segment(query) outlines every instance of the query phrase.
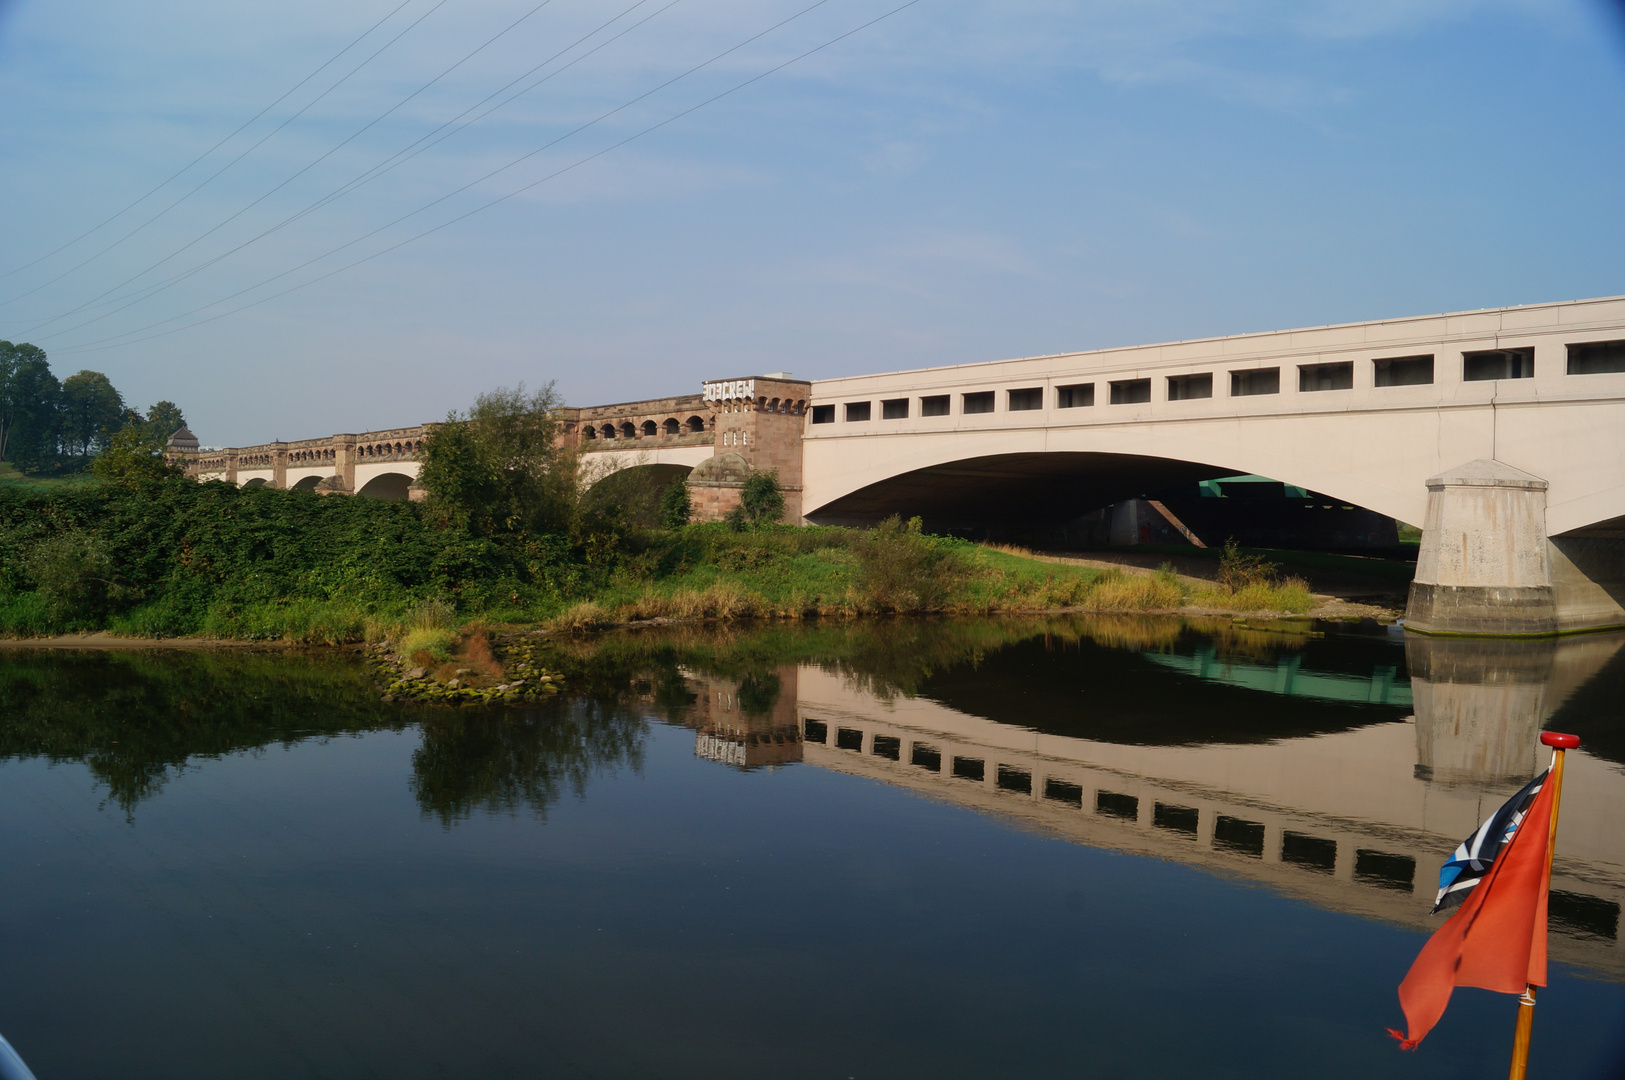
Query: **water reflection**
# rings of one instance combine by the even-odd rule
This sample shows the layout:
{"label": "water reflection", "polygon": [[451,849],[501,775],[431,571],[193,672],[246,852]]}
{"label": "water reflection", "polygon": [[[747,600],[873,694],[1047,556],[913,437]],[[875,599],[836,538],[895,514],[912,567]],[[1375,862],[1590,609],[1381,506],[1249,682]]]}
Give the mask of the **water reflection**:
{"label": "water reflection", "polygon": [[[1501,643],[1410,638],[1379,627],[1329,636],[1147,621],[1051,619],[1038,622],[897,627],[903,642],[879,671],[863,663],[881,626],[822,630],[821,650],[770,668],[760,643],[684,634],[627,637],[608,646],[624,658],[640,652],[651,668],[680,663],[689,705],[671,718],[697,729],[696,754],[738,767],[800,761],[916,790],[1082,843],[1165,858],[1248,879],[1321,906],[1423,929],[1436,868],[1457,842],[1538,768],[1535,736],[1554,717],[1592,740],[1572,759],[1552,895],[1553,956],[1613,980],[1625,979],[1618,923],[1625,890],[1625,774],[1618,765],[1619,723],[1587,702],[1620,700],[1625,635]],[[771,679],[781,691],[772,711],[751,714],[736,704],[751,679]]]}
{"label": "water reflection", "polygon": [[1075,842],[1149,855],[1247,879],[1320,906],[1427,930],[1426,899],[1439,861],[1507,794],[1536,771],[1535,734],[1545,724],[1581,733],[1586,748],[1571,759],[1552,902],[1553,956],[1609,979],[1625,980],[1618,915],[1625,896],[1625,743],[1616,705],[1625,695],[1625,634],[1533,643],[1407,639],[1391,628],[1254,627],[1233,623],[1122,617],[867,622],[735,629],[673,628],[554,643],[546,662],[563,670],[571,695],[528,710],[452,710],[382,705],[368,671],[348,658],[329,654],[10,654],[0,666],[0,757],[82,761],[127,815],[199,761],[276,744],[418,725],[422,734],[405,781],[422,813],[448,829],[475,814],[543,814],[568,792],[583,797],[596,774],[643,767],[650,716],[693,729],[696,755],[735,770],[804,763],[909,789]]}

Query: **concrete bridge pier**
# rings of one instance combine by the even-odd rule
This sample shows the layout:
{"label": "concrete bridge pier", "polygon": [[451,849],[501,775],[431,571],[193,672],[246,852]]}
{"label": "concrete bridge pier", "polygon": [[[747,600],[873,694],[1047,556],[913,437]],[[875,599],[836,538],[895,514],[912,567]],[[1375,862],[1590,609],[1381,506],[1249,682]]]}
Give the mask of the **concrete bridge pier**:
{"label": "concrete bridge pier", "polygon": [[1556,605],[1551,580],[1545,524],[1547,481],[1493,460],[1479,459],[1429,479],[1426,509],[1416,573],[1408,597],[1406,628],[1420,633],[1504,636],[1543,636],[1557,633]]}
{"label": "concrete bridge pier", "polygon": [[1409,594],[1405,627],[1422,634],[1484,636],[1537,637],[1625,626],[1625,538],[1615,535],[1609,523],[1557,537],[1546,536],[1548,481],[1494,460],[1479,459],[1427,480],[1428,495],[1417,569]]}

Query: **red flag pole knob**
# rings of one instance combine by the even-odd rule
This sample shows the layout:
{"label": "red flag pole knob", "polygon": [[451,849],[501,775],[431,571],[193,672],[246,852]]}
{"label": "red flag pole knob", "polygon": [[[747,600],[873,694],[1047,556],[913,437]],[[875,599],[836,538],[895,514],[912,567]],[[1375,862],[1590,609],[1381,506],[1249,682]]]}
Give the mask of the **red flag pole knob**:
{"label": "red flag pole knob", "polygon": [[1576,735],[1553,732],[1541,732],[1540,741],[1545,746],[1566,750],[1570,750],[1578,748],[1580,744],[1580,738]]}

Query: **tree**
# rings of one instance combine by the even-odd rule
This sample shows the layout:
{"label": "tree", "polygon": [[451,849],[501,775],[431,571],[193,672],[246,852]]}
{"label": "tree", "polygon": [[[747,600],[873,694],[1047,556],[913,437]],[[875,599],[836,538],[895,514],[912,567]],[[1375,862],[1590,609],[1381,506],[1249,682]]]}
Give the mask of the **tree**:
{"label": "tree", "polygon": [[115,432],[123,426],[125,407],[122,397],[104,373],[82,370],[61,383],[62,439],[64,453],[74,457],[88,457],[106,448]]}
{"label": "tree", "polygon": [[574,454],[557,443],[558,422],[554,414],[559,402],[551,383],[529,394],[522,385],[480,395],[466,415],[453,412],[425,440],[418,482],[427,492],[430,510],[449,523],[464,527],[479,535],[528,532],[560,532],[569,530],[576,498]]}
{"label": "tree", "polygon": [[21,466],[36,468],[53,462],[57,454],[60,419],[60,385],[49,369],[45,352],[32,344],[0,341],[0,460],[10,460]]}
{"label": "tree", "polygon": [[663,490],[660,499],[659,510],[662,523],[668,528],[679,528],[688,524],[692,516],[692,503],[686,480],[680,476]]}
{"label": "tree", "polygon": [[131,424],[113,435],[108,447],[91,462],[93,474],[106,481],[131,486],[138,486],[169,476],[184,475],[182,471],[166,462],[163,455],[168,440],[155,435],[146,425]]}
{"label": "tree", "polygon": [[180,407],[167,400],[162,400],[152,405],[147,411],[144,420],[138,422],[142,423],[148,435],[157,438],[166,446],[169,438],[179,429],[188,426]]}
{"label": "tree", "polygon": [[782,518],[785,507],[785,498],[775,470],[752,471],[743,485],[740,504],[729,515],[730,521],[739,526],[756,526],[777,522]]}

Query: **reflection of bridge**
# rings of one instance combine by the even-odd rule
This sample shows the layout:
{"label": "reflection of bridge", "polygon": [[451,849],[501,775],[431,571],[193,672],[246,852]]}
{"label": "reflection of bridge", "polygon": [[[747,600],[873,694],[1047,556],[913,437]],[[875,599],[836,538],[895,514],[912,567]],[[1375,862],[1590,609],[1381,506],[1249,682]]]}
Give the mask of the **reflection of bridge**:
{"label": "reflection of bridge", "polygon": [[[1438,924],[1427,916],[1436,869],[1450,850],[1535,769],[1534,738],[1543,720],[1625,647],[1617,635],[1536,647],[1519,662],[1476,663],[1452,644],[1412,639],[1410,659],[1419,715],[1331,734],[1250,745],[1127,745],[1045,733],[972,715],[923,698],[882,700],[836,674],[811,666],[779,668],[781,699],[772,711],[753,719],[739,713],[726,680],[690,676],[699,755],[742,766],[798,760],[916,790],[1082,843],[1165,858],[1253,881],[1320,906],[1427,930]],[[1571,756],[1551,905],[1553,957],[1615,980],[1625,980],[1619,918],[1625,892],[1625,769],[1582,752]],[[1391,702],[1404,688],[1380,671],[1364,683],[1368,695],[1387,685]],[[1338,699],[1359,680],[1346,678],[1322,686]],[[799,715],[799,742],[787,719]]]}
{"label": "reflection of bridge", "polygon": [[[1424,535],[1408,626],[1442,632],[1547,633],[1625,625],[1625,298],[1610,298],[1066,354],[806,382],[784,373],[707,382],[701,394],[560,411],[562,437],[594,458],[595,477],[620,468],[649,467],[688,477],[702,517],[726,514],[751,469],[777,469],[792,520],[864,524],[894,513],[921,516],[936,529],[1016,522],[1061,524],[1121,501],[1235,474],[1261,475],[1316,494],[1304,507],[1318,512],[1346,504],[1424,526]],[[423,428],[214,452],[200,463],[199,476],[406,498]]]}

